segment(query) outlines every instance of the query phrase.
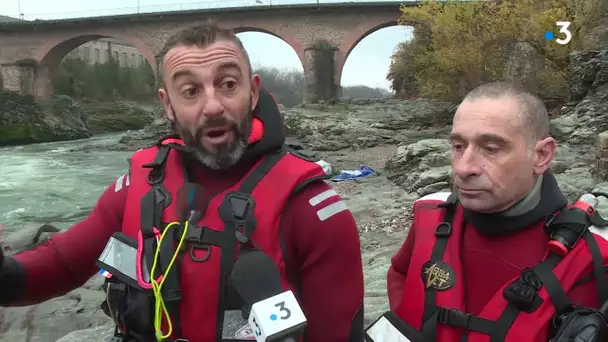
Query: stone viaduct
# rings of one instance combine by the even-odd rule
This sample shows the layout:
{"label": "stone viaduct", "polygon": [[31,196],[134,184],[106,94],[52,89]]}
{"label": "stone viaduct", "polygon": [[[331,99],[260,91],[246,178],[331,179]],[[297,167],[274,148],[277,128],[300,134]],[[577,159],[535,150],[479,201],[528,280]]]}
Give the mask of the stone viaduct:
{"label": "stone viaduct", "polygon": [[[346,58],[359,41],[371,33],[385,27],[396,25],[400,15],[400,4],[396,2],[350,2],[346,3],[284,5],[245,7],[141,14],[75,19],[44,21],[40,20],[5,23],[0,24],[0,87],[22,93],[32,94],[38,99],[47,99],[53,94],[51,76],[65,55],[78,46],[90,40],[106,37],[113,37],[134,45],[157,71],[159,63],[156,57],[168,37],[182,28],[210,19],[227,28],[232,28],[237,32],[261,32],[270,34],[283,40],[293,48],[302,63],[309,89],[317,89],[317,82],[327,82],[322,86],[334,90],[333,94],[339,94],[341,74]],[[315,75],[313,65],[315,54],[313,43],[320,39],[328,41],[334,48],[334,80]],[[326,94],[315,94],[315,90],[308,90],[306,96],[307,101],[323,100]],[[407,2],[407,6],[415,6],[418,2]]]}

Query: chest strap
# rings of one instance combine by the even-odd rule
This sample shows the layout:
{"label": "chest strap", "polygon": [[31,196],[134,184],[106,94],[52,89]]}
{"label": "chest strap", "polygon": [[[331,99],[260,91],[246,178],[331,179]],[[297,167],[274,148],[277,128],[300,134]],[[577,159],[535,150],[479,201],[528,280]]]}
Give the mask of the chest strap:
{"label": "chest strap", "polygon": [[266,155],[256,168],[252,170],[241,184],[238,190],[227,194],[218,210],[219,215],[224,223],[224,229],[221,233],[222,248],[220,266],[219,293],[219,302],[217,316],[216,334],[218,342],[221,341],[223,327],[224,313],[228,308],[227,291],[229,280],[233,265],[237,256],[237,245],[242,249],[256,244],[250,238],[256,228],[257,224],[254,214],[255,202],[251,194],[257,185],[280,160],[288,151],[284,147],[271,154]]}
{"label": "chest strap", "polygon": [[[567,310],[573,306],[553,270],[563,258],[559,255],[550,252],[547,258],[532,268],[523,270],[519,278],[505,288],[503,295],[508,302],[499,319],[495,321],[486,319],[454,309],[436,306],[436,290],[432,288],[425,289],[425,299],[422,332],[424,342],[437,342],[437,322],[465,330],[460,341],[465,342],[468,338],[466,331],[476,331],[490,336],[490,342],[503,342],[507,334],[520,312],[532,312],[538,309],[542,303],[542,299],[537,292],[544,286],[557,313]],[[452,194],[442,206],[446,209],[442,222],[437,226],[435,234],[437,238],[431,254],[431,261],[437,261],[442,259],[452,230],[452,223],[457,203]],[[587,230],[582,236],[587,243],[593,262],[593,272],[597,282],[598,297],[601,304],[608,296],[608,283],[606,279],[603,259],[598,244],[591,232]]]}

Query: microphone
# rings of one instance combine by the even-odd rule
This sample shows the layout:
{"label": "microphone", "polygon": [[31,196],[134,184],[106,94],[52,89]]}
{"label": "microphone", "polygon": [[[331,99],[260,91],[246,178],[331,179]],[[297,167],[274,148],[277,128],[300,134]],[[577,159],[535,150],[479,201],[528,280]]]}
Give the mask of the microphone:
{"label": "microphone", "polygon": [[195,225],[202,217],[206,211],[209,202],[206,200],[205,193],[203,186],[196,183],[188,182],[178,189],[176,196],[177,196],[176,208],[180,222],[187,222],[191,225]]}
{"label": "microphone", "polygon": [[248,322],[255,336],[257,342],[296,342],[300,339],[306,326],[307,320],[292,291],[283,291],[280,274],[274,262],[269,256],[258,250],[241,252],[232,269],[231,278],[232,285],[242,298],[247,307],[251,306]]}

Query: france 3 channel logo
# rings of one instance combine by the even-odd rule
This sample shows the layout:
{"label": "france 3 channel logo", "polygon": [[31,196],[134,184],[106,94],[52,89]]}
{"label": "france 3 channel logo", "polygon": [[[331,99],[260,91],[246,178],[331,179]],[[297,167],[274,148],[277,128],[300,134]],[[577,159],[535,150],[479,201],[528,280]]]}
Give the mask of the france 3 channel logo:
{"label": "france 3 channel logo", "polygon": [[562,37],[556,37],[556,34],[550,31],[545,32],[544,36],[547,41],[552,41],[554,40],[557,44],[564,45],[568,44],[572,38],[572,34],[570,30],[571,21],[556,21],[556,25],[559,30],[558,34]]}

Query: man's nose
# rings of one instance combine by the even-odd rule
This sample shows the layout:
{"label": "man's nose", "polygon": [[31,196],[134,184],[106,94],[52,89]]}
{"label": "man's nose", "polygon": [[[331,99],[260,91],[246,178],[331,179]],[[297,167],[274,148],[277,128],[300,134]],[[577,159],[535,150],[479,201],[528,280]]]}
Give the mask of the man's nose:
{"label": "man's nose", "polygon": [[452,170],[454,174],[460,178],[464,179],[471,176],[476,176],[481,174],[481,169],[480,160],[478,155],[475,149],[471,146],[468,146],[463,153],[452,158]]}
{"label": "man's nose", "polygon": [[205,99],[205,103],[203,107],[203,114],[206,116],[218,116],[224,114],[224,109],[223,105],[214,89],[206,89],[205,92],[206,94]]}

